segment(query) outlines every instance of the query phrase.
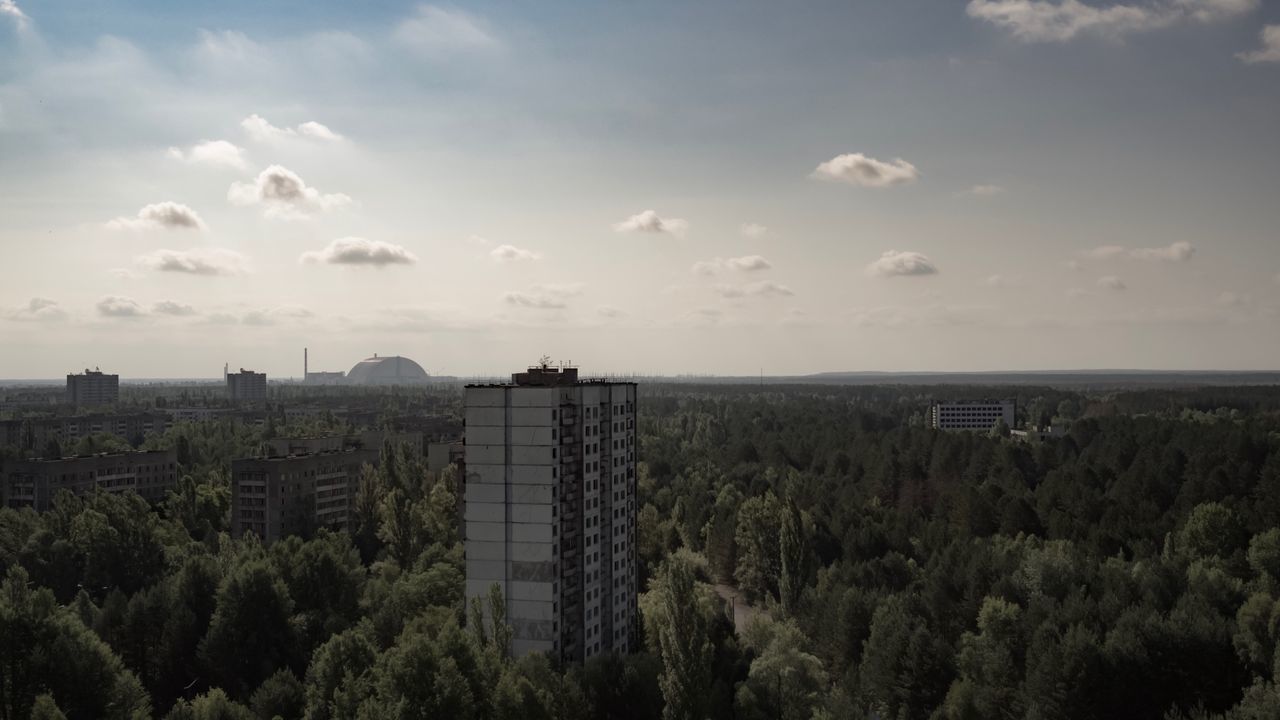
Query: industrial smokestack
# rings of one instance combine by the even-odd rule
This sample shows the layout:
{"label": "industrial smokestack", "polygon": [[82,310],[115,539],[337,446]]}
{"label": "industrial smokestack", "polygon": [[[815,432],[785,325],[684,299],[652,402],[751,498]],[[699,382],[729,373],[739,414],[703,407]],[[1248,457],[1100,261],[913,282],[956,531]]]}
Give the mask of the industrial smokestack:
{"label": "industrial smokestack", "polygon": [[305,381],[309,373],[308,353],[308,349],[304,347],[304,375],[303,380]]}

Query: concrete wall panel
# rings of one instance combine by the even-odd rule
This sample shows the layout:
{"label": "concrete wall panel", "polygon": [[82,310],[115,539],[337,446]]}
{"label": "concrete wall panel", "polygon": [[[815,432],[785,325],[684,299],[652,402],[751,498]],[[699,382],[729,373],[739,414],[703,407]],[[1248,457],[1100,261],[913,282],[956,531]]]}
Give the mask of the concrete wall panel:
{"label": "concrete wall panel", "polygon": [[[501,542],[506,540],[506,527],[504,523],[484,522],[466,522],[466,531],[465,540],[469,542],[474,540],[487,541],[497,541]],[[548,537],[546,541],[550,540],[548,530]]]}
{"label": "concrete wall panel", "polygon": [[[472,540],[465,543],[465,556],[467,560],[490,561],[507,561],[507,546],[505,542],[485,541]],[[528,559],[521,556],[520,560]]]}
{"label": "concrete wall panel", "polygon": [[511,527],[511,538],[512,542],[551,543],[551,528],[549,524],[538,525],[536,524],[513,524]]}
{"label": "concrete wall panel", "polygon": [[495,503],[467,502],[465,509],[465,518],[467,522],[504,523],[507,519],[507,506],[503,503]]}
{"label": "concrete wall panel", "polygon": [[469,406],[501,407],[505,405],[505,401],[507,388],[466,388],[465,402]]}
{"label": "concrete wall panel", "polygon": [[506,422],[506,409],[502,407],[475,407],[467,406],[465,414],[465,421],[467,428],[483,426],[504,426]]}
{"label": "concrete wall panel", "polygon": [[464,498],[467,504],[476,503],[504,503],[506,499],[506,488],[504,484],[468,483],[465,488]]}

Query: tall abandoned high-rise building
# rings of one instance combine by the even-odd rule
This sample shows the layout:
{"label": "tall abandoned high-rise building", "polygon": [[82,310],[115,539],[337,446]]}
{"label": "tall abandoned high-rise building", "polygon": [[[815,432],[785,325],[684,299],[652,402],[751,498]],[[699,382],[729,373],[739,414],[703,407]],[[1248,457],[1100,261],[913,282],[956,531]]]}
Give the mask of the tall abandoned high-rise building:
{"label": "tall abandoned high-rise building", "polygon": [[546,651],[567,661],[579,662],[601,653],[627,652],[634,647],[637,618],[636,532],[636,383],[578,379],[577,369],[542,365],[513,375],[511,384],[469,385],[466,389],[465,509],[466,597],[485,598],[494,583],[502,590],[508,624],[513,628],[512,655]]}
{"label": "tall abandoned high-rise building", "polygon": [[86,369],[83,374],[67,374],[66,381],[65,401],[69,404],[80,406],[94,406],[109,405],[118,402],[119,392],[119,376],[115,374],[106,374],[96,369],[90,370]]}

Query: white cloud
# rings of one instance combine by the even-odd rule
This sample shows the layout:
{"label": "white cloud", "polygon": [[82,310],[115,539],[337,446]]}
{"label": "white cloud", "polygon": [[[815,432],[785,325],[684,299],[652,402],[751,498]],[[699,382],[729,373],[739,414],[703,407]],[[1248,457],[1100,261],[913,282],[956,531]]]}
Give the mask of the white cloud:
{"label": "white cloud", "polygon": [[846,312],[844,316],[849,324],[858,327],[891,329],[913,327],[932,327],[980,324],[990,319],[992,308],[985,306],[975,306],[931,304],[920,307],[887,306],[864,308],[854,308]]}
{"label": "white cloud", "polygon": [[716,293],[727,299],[750,297],[772,298],[793,296],[796,294],[789,287],[772,281],[761,281],[739,286],[721,284],[713,288]]}
{"label": "white cloud", "polygon": [[1261,32],[1262,47],[1257,50],[1240,53],[1236,57],[1248,64],[1275,62],[1280,62],[1280,25],[1267,25]]}
{"label": "white cloud", "polygon": [[180,303],[172,301],[161,301],[154,304],[151,311],[156,314],[173,316],[178,317],[188,317],[198,314],[194,307],[190,305]]}
{"label": "white cloud", "polygon": [[292,323],[304,322],[314,317],[314,313],[308,309],[295,306],[283,306],[275,308],[255,310],[245,313],[240,320],[243,324],[253,326],[272,326],[282,319]]}
{"label": "white cloud", "polygon": [[57,302],[46,298],[34,297],[24,306],[8,313],[6,317],[11,320],[22,321],[56,321],[65,319],[67,315]]}
{"label": "white cloud", "polygon": [[279,165],[272,165],[261,172],[253,182],[234,182],[228,190],[227,199],[234,204],[245,206],[260,204],[264,206],[268,216],[288,219],[302,217],[314,211],[327,211],[351,205],[351,197],[341,193],[323,194],[314,188],[308,187],[297,174]]}
{"label": "white cloud", "polygon": [[769,230],[766,226],[752,222],[741,224],[740,231],[743,236],[750,238],[759,238],[765,236]]}
{"label": "white cloud", "polygon": [[1018,39],[1027,42],[1064,42],[1085,34],[1114,38],[1136,32],[1156,30],[1187,21],[1214,22],[1244,14],[1258,7],[1260,0],[1158,0],[1144,4],[1119,4],[1097,6],[1074,0],[970,0],[966,8],[970,17],[988,22],[1009,31]]}
{"label": "white cloud", "polygon": [[117,296],[105,296],[96,305],[98,313],[104,317],[125,318],[141,317],[145,314],[140,305],[130,298]]}
{"label": "white cloud", "polygon": [[135,280],[140,278],[143,276],[136,271],[128,268],[113,268],[106,271],[109,275],[115,278],[123,280]]}
{"label": "white cloud", "polygon": [[488,30],[482,20],[459,10],[451,10],[429,5],[420,5],[413,16],[401,22],[395,30],[393,38],[402,46],[422,56],[443,57],[457,53],[490,51],[500,48],[501,44]]}
{"label": "white cloud", "polygon": [[342,139],[342,136],[336,133],[326,126],[320,123],[313,121],[308,121],[297,126],[298,133],[304,136],[327,141],[337,141]]}
{"label": "white cloud", "polygon": [[1007,192],[1003,186],[991,184],[979,184],[969,188],[966,194],[976,197],[991,197],[1003,194]]}
{"label": "white cloud", "polygon": [[1018,287],[1023,284],[1021,280],[1009,277],[999,274],[993,274],[983,279],[981,284],[987,287],[998,288],[1003,288]]}
{"label": "white cloud", "polygon": [[300,136],[325,141],[338,141],[344,139],[340,135],[321,123],[313,121],[304,122],[295,127],[277,127],[264,118],[255,113],[241,121],[241,128],[254,140],[260,142],[268,142],[279,139]]}
{"label": "white cloud", "polygon": [[112,230],[170,229],[189,229],[200,230],[205,228],[204,222],[196,212],[187,206],[179,203],[167,201],[148,205],[140,209],[134,218],[120,217],[107,222],[106,227]]}
{"label": "white cloud", "polygon": [[137,264],[152,271],[181,273],[202,276],[227,276],[247,273],[247,259],[239,253],[230,250],[215,248],[206,249],[200,248],[184,251],[161,249],[137,258]]}
{"label": "white cloud", "polygon": [[7,16],[13,18],[20,28],[23,28],[30,19],[21,9],[14,0],[0,0],[0,15]]}
{"label": "white cloud", "polygon": [[505,244],[492,249],[489,254],[494,261],[501,262],[527,261],[538,260],[542,257],[540,254],[529,250],[516,247],[508,244]]}
{"label": "white cloud", "polygon": [[688,229],[688,224],[685,220],[676,218],[665,219],[661,217],[653,210],[644,210],[614,225],[613,229],[618,232],[666,233],[676,235],[681,235]]}
{"label": "white cloud", "polygon": [[866,271],[867,275],[882,277],[909,276],[920,276],[937,274],[938,270],[931,260],[926,256],[918,252],[889,250],[883,253],[881,257],[867,266]]}
{"label": "white cloud", "polygon": [[735,258],[731,258],[726,261],[726,265],[731,269],[744,272],[758,271],[770,269],[772,266],[770,262],[763,257],[758,255],[750,255]]}
{"label": "white cloud", "polygon": [[1101,246],[1085,252],[1084,257],[1095,260],[1106,260],[1121,257],[1126,257],[1137,260],[1153,261],[1184,262],[1190,260],[1196,251],[1194,247],[1190,242],[1180,241],[1163,247],[1132,248],[1116,245]]}
{"label": "white cloud", "polygon": [[473,235],[468,236],[467,241],[468,243],[482,246],[490,244],[490,241],[486,238],[475,234],[471,234]]}
{"label": "white cloud", "polygon": [[1190,260],[1196,249],[1188,242],[1176,242],[1168,246],[1152,248],[1137,248],[1131,251],[1130,256],[1135,259],[1180,262]]}
{"label": "white cloud", "polygon": [[597,314],[605,318],[613,319],[625,316],[625,312],[615,307],[607,305],[602,305],[597,308]]}
{"label": "white cloud", "polygon": [[568,306],[567,299],[581,294],[584,287],[582,283],[569,283],[565,284],[550,284],[534,285],[527,291],[513,291],[503,294],[503,301],[509,305],[537,309],[563,309]]}
{"label": "white cloud", "polygon": [[1116,276],[1104,276],[1097,279],[1096,285],[1101,288],[1114,291],[1122,291],[1127,289],[1127,286],[1122,279]]}
{"label": "white cloud", "polygon": [[1084,253],[1088,259],[1103,260],[1118,257],[1127,253],[1126,247],[1116,245],[1098,246]]}
{"label": "white cloud", "polygon": [[300,262],[383,267],[396,264],[409,265],[417,262],[417,257],[402,246],[378,240],[371,240],[359,237],[345,237],[333,241],[323,250],[306,252],[300,256]]}
{"label": "white cloud", "polygon": [[236,169],[246,169],[246,163],[243,149],[230,142],[223,140],[209,141],[203,140],[184,151],[177,147],[170,147],[166,154],[171,158],[189,163],[219,167],[228,167]]}
{"label": "white cloud", "polygon": [[726,270],[745,272],[761,271],[771,269],[772,265],[767,259],[757,254],[727,259],[717,258],[709,260],[695,262],[691,268],[691,272],[699,275],[710,276]]}
{"label": "white cloud", "polygon": [[840,155],[820,164],[810,176],[818,179],[847,183],[866,187],[881,188],[914,182],[920,177],[916,166],[898,157],[888,162],[865,156],[860,152]]}

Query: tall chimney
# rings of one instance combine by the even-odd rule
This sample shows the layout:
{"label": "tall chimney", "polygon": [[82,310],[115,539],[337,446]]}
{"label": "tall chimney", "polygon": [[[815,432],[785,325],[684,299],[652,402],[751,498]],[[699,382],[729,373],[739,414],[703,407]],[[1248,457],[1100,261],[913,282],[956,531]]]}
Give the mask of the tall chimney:
{"label": "tall chimney", "polygon": [[305,382],[309,374],[308,355],[308,349],[304,347],[304,375],[303,380]]}

